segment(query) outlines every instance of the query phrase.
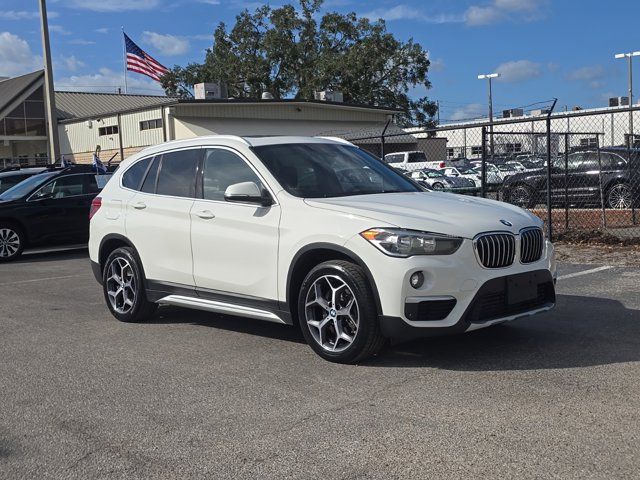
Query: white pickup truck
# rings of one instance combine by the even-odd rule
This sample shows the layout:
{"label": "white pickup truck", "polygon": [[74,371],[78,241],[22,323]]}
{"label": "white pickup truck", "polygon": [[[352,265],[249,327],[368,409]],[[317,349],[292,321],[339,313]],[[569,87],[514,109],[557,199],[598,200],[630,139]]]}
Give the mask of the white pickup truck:
{"label": "white pickup truck", "polygon": [[404,152],[396,152],[385,155],[384,160],[386,163],[395,168],[403,169],[408,171],[419,170],[426,168],[436,169],[443,168],[445,165],[444,161],[428,161],[426,154],[422,151],[406,151]]}

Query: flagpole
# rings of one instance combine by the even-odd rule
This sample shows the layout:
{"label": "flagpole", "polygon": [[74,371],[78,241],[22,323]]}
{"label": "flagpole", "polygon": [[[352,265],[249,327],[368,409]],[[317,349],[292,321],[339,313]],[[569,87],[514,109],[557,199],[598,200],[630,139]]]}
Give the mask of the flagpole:
{"label": "flagpole", "polygon": [[126,44],[125,37],[124,28],[125,27],[121,26],[122,34],[123,34],[122,38],[123,44],[123,61],[124,83],[124,89],[126,95],[128,93],[127,80],[127,67],[126,48]]}

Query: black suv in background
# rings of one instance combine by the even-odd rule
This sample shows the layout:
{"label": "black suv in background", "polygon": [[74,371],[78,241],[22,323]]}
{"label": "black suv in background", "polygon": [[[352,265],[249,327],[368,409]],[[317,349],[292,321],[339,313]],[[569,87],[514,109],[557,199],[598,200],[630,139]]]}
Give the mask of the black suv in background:
{"label": "black suv in background", "polygon": [[[567,203],[578,207],[599,206],[604,202],[605,208],[620,209],[629,208],[639,200],[638,151],[632,150],[630,155],[626,148],[609,147],[600,150],[600,156],[596,150],[582,150],[569,153],[567,160],[563,157],[554,158],[551,170],[551,201],[553,205],[563,205]],[[540,203],[546,203],[547,170],[545,166],[537,170],[519,173],[505,179],[502,189],[504,201],[526,208],[531,208]]]}
{"label": "black suv in background", "polygon": [[76,165],[64,168],[49,168],[25,179],[0,195],[0,263],[18,258],[25,247],[52,246],[86,243],[89,235],[89,214],[92,201],[104,186],[111,174],[97,175],[95,168],[89,165]]}
{"label": "black suv in background", "polygon": [[9,167],[10,168],[0,169],[0,194],[1,194],[31,176],[42,172],[47,169],[44,167],[33,167],[29,168]]}

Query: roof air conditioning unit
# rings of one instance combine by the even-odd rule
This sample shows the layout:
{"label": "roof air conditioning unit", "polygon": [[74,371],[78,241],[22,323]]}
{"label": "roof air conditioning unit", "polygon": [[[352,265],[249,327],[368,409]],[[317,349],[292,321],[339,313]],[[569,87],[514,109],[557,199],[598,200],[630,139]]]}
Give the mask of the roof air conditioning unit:
{"label": "roof air conditioning unit", "polygon": [[609,98],[609,107],[628,106],[629,104],[629,97],[627,96],[621,96],[617,97],[613,97]]}
{"label": "roof air conditioning unit", "polygon": [[227,89],[225,84],[220,82],[221,83],[199,83],[194,85],[194,93],[195,99],[199,100],[212,99],[226,99],[228,96]]}
{"label": "roof air conditioning unit", "polygon": [[550,111],[549,109],[532,109],[530,113],[531,116],[538,116],[547,115],[551,112]]}
{"label": "roof air conditioning unit", "polygon": [[503,118],[521,117],[525,114],[524,113],[523,109],[519,108],[515,108],[515,109],[504,110],[503,113]]}
{"label": "roof air conditioning unit", "polygon": [[314,92],[314,96],[315,100],[330,102],[340,103],[344,102],[343,93],[339,91],[326,90],[324,91],[318,91]]}

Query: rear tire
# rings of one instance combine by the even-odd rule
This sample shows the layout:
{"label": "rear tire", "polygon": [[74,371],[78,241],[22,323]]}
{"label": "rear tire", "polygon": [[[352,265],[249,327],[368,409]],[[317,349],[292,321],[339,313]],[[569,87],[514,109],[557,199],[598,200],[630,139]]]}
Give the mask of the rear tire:
{"label": "rear tire", "polygon": [[300,289],[298,301],[298,320],[303,334],[307,342],[318,355],[329,361],[339,363],[356,363],[379,353],[386,343],[386,339],[381,334],[376,307],[376,302],[365,274],[362,268],[348,261],[332,260],[317,265],[307,275]]}
{"label": "rear tire", "polygon": [[23,251],[25,242],[25,236],[20,228],[10,223],[0,224],[0,263],[13,261],[20,257]]}
{"label": "rear tire", "polygon": [[145,288],[145,280],[140,260],[134,250],[129,247],[122,247],[111,252],[104,264],[102,281],[104,297],[110,312],[118,320],[124,322],[143,322],[152,316],[157,309],[158,305],[147,300]]}
{"label": "rear tire", "polygon": [[443,184],[439,182],[435,182],[432,186],[432,189],[435,190],[444,190],[444,186]]}

